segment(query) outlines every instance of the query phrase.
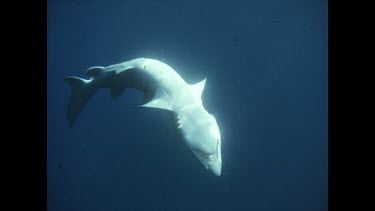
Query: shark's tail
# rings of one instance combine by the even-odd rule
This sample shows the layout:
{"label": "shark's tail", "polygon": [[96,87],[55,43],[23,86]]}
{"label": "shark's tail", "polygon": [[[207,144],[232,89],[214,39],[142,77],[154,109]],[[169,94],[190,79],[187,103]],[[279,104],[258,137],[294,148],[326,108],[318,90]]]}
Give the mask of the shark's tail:
{"label": "shark's tail", "polygon": [[97,87],[93,85],[92,80],[86,80],[81,78],[70,76],[71,77],[67,77],[63,80],[71,85],[71,92],[68,106],[66,114],[66,117],[69,121],[71,127],[75,121],[82,110],[90,99],[95,93],[97,89]]}

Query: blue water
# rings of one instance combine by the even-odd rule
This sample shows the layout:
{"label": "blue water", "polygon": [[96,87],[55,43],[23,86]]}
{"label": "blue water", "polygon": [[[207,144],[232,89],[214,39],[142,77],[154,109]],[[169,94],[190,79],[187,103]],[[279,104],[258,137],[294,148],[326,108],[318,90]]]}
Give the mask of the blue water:
{"label": "blue water", "polygon": [[[48,90],[47,189],[48,211],[143,210],[281,210],[289,211],[328,210],[328,189],[327,86],[328,82],[327,61],[327,1],[315,0],[266,0],[250,1],[199,0],[100,1],[78,0],[49,0],[47,9],[48,19]],[[215,115],[221,131],[223,168],[221,177],[217,177],[205,170],[187,149],[176,133],[167,113],[160,110],[132,108],[142,102],[143,94],[129,89],[115,101],[111,100],[108,90],[99,90],[82,112],[74,126],[69,128],[65,115],[70,89],[63,79],[70,75],[85,77],[84,71],[91,66],[106,66],[139,57],[146,57],[160,60],[170,65],[189,83],[196,83],[208,76],[203,96],[203,104],[209,112]]]}

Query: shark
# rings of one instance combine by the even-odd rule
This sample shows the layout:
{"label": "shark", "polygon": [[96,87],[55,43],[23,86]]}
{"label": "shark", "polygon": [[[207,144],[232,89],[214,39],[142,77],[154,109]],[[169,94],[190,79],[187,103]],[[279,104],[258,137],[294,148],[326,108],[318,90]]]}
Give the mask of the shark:
{"label": "shark", "polygon": [[106,88],[110,90],[110,95],[112,99],[117,99],[126,89],[130,88],[144,92],[145,96],[145,104],[136,107],[163,109],[170,112],[175,126],[182,139],[187,147],[203,166],[203,167],[217,176],[221,175],[222,166],[221,149],[221,137],[219,128],[215,117],[204,108],[202,101],[202,93],[206,83],[207,77],[195,84],[189,84],[170,66],[158,60],[146,58],[138,58],[124,62],[107,66],[94,66],[89,68],[84,72],[90,79],[85,79],[73,76],[66,77],[64,80],[70,85],[71,89],[66,115],[71,127],[74,123],[83,109],[98,89],[102,88]]}

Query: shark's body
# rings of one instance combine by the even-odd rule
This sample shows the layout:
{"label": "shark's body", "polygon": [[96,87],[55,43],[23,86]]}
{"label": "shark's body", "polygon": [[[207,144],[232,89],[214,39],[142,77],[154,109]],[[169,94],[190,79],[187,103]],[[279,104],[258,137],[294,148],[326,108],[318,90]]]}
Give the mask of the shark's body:
{"label": "shark's body", "polygon": [[110,88],[112,98],[116,98],[127,88],[133,88],[145,92],[147,102],[141,107],[149,107],[163,109],[170,111],[173,115],[175,124],[187,146],[204,166],[207,169],[216,175],[220,177],[222,164],[221,155],[221,139],[219,130],[215,118],[205,110],[202,104],[201,95],[205,85],[206,79],[194,85],[190,85],[185,82],[176,71],[166,64],[156,60],[143,58],[139,58],[118,64],[102,67],[97,66],[90,68],[86,71],[86,75],[90,76],[89,80],[82,79],[77,77],[68,77],[64,80],[71,84],[72,90],[67,112],[67,117],[72,125],[83,108],[98,88]]}

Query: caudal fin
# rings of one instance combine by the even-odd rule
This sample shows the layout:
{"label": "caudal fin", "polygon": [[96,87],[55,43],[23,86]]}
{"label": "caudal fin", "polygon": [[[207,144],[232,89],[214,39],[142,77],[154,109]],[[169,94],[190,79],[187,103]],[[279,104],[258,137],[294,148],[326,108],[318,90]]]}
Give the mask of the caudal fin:
{"label": "caudal fin", "polygon": [[96,91],[97,89],[98,88],[94,87],[90,80],[86,80],[81,78],[71,76],[66,78],[63,80],[71,85],[71,90],[69,102],[68,107],[66,113],[66,117],[69,121],[71,127],[87,103]]}

